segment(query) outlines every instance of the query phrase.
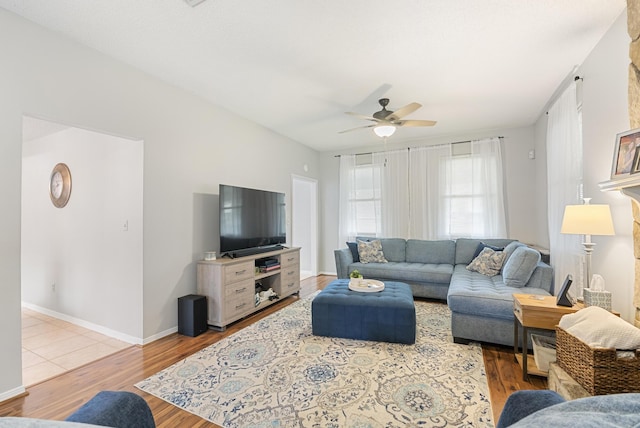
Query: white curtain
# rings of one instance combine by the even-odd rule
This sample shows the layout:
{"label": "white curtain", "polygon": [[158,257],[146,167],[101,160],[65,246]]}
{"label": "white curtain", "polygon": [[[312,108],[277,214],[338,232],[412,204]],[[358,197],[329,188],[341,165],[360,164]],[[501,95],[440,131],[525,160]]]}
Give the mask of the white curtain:
{"label": "white curtain", "polygon": [[356,192],[356,155],[342,155],[340,158],[340,173],[339,217],[339,246],[344,246],[347,241],[353,241],[357,233],[357,212],[352,206],[351,201],[355,198]]}
{"label": "white curtain", "polygon": [[381,187],[381,228],[376,235],[382,237],[409,238],[409,187],[408,168],[409,170],[408,150],[404,149],[394,151],[378,153],[373,154],[373,164],[381,166],[380,171]]}
{"label": "white curtain", "polygon": [[503,182],[504,182],[503,165],[500,138],[492,138],[472,141],[471,146],[473,162],[472,166],[473,202],[474,224],[472,228],[477,237],[484,237],[503,238],[507,237]]}
{"label": "white curtain", "polygon": [[547,135],[546,143],[547,147],[548,215],[551,263],[554,268],[556,288],[560,286],[567,274],[572,274],[576,286],[572,287],[571,294],[575,296],[581,296],[584,282],[583,249],[580,235],[565,235],[560,232],[565,206],[569,204],[580,204],[582,196],[582,141],[576,97],[576,86],[573,81],[549,110],[548,114]]}
{"label": "white curtain", "polygon": [[411,236],[418,239],[454,239],[459,237],[502,238],[507,236],[504,205],[502,160],[500,139],[496,138],[478,140],[455,147],[450,144],[438,146],[430,146],[411,149],[410,164]]}
{"label": "white curtain", "polygon": [[428,146],[411,149],[410,162],[410,198],[411,202],[410,209],[410,234],[413,239],[445,239],[447,235],[444,231],[445,224],[440,203],[442,194],[447,186],[446,178],[450,173],[451,164],[447,161],[451,158],[451,144],[446,145]]}

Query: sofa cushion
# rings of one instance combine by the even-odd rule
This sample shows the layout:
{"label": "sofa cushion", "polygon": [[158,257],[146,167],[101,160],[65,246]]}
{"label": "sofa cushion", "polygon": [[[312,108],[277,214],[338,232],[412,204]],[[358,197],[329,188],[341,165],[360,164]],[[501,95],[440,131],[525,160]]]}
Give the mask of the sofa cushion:
{"label": "sofa cushion", "polygon": [[539,252],[526,246],[518,246],[504,264],[502,272],[503,280],[505,285],[518,288],[523,287],[527,284],[541,257]]}
{"label": "sofa cushion", "polygon": [[480,253],[467,267],[468,270],[480,273],[484,275],[491,276],[497,275],[500,271],[502,267],[504,259],[504,253],[501,251],[496,251],[489,247],[484,247]]}
{"label": "sofa cushion", "polygon": [[443,240],[435,241],[410,239],[406,241],[406,261],[410,263],[441,264],[453,264],[455,257],[455,250],[456,246],[455,241],[449,240]]}
{"label": "sofa cushion", "polygon": [[455,246],[455,264],[459,264],[468,265],[475,258],[474,255],[477,248],[480,243],[484,243],[496,247],[505,247],[514,240],[509,239],[483,239],[457,238]]}
{"label": "sofa cushion", "polygon": [[352,254],[353,262],[359,262],[360,260],[359,255],[357,242],[346,242],[347,245]]}
{"label": "sofa cushion", "polygon": [[369,242],[375,240],[379,240],[382,246],[382,250],[384,254],[385,259],[390,262],[405,262],[405,256],[406,240],[401,238],[380,238],[360,237],[356,237],[356,241],[362,241]]}
{"label": "sofa cushion", "polygon": [[[513,298],[514,288],[504,285],[501,274],[491,277],[467,270],[464,265],[455,265],[447,298],[448,305],[451,311],[475,316],[513,320]],[[525,287],[518,290],[519,293],[546,295],[551,295],[540,288]]]}
{"label": "sofa cushion", "polygon": [[453,270],[453,265],[447,264],[428,264],[397,262],[390,262],[386,263],[354,263],[349,266],[350,271],[356,269],[362,274],[364,278],[384,280],[392,280],[402,282],[414,282],[442,284],[449,284]]}
{"label": "sofa cushion", "polygon": [[503,266],[503,269],[509,259],[513,253],[517,248],[522,246],[526,246],[526,245],[518,241],[514,241],[505,246],[505,247],[503,251],[505,252],[505,258]]}
{"label": "sofa cushion", "polygon": [[369,242],[363,241],[358,241],[358,251],[361,263],[386,263],[387,261],[384,256],[381,243],[379,240],[373,240]]}

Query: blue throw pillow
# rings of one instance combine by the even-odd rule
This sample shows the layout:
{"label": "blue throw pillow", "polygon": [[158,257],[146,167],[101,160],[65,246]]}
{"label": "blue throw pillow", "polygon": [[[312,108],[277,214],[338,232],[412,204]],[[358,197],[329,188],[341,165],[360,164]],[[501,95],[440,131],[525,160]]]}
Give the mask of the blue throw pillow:
{"label": "blue throw pillow", "polygon": [[472,260],[476,258],[481,253],[484,248],[489,248],[495,251],[503,251],[504,249],[503,247],[499,247],[490,245],[483,242],[480,242],[477,247],[472,259]]}
{"label": "blue throw pillow", "polygon": [[346,242],[346,243],[352,254],[353,262],[360,262],[358,247],[356,242]]}

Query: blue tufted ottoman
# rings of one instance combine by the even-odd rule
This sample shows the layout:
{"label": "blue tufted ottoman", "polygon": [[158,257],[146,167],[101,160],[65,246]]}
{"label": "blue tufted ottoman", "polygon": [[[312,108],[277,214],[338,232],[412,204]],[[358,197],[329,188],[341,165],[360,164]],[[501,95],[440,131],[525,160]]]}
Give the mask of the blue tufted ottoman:
{"label": "blue tufted ottoman", "polygon": [[416,328],[416,320],[413,296],[409,285],[399,282],[385,282],[385,289],[380,292],[357,292],[348,289],[349,279],[339,279],[330,283],[312,300],[312,330],[314,335],[366,340],[411,344],[415,344]]}

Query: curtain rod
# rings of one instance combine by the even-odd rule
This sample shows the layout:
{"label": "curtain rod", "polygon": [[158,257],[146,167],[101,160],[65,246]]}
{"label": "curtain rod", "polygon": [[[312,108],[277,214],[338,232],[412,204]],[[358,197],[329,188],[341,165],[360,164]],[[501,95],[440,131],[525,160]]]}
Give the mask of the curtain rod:
{"label": "curtain rod", "polygon": [[[450,143],[439,144],[426,146],[420,146],[423,147],[438,147],[445,146],[451,144],[458,144],[469,143],[473,141],[479,141],[477,140],[467,140],[465,141],[461,141]],[[359,156],[357,155],[365,155],[377,153],[383,153],[387,151],[388,150],[383,150],[385,151],[369,152],[357,153],[353,155]],[[496,137],[485,137],[488,138],[496,138],[503,139],[506,137],[502,136],[498,136]],[[411,150],[412,148],[412,147],[406,147],[407,150]],[[340,157],[343,155],[334,155],[334,157]],[[414,147],[413,146],[413,150],[414,149],[419,147]],[[393,149],[396,150],[401,150],[399,149]]]}
{"label": "curtain rod", "polygon": [[[584,81],[584,78],[578,75],[576,75],[573,80],[575,82],[579,81],[577,80]],[[548,109],[546,112],[545,110],[545,115],[548,115],[549,113]],[[557,99],[556,100],[557,102]]]}

